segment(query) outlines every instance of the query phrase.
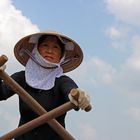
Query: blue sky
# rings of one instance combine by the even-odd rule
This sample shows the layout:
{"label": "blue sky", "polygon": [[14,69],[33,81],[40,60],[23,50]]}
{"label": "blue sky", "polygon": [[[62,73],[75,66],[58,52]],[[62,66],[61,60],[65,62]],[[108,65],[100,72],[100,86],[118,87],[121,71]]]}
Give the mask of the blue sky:
{"label": "blue sky", "polygon": [[[16,42],[22,37],[26,35],[40,31],[53,30],[64,34],[70,37],[79,43],[84,53],[84,59],[82,64],[75,70],[66,74],[73,78],[79,86],[81,88],[87,91],[91,97],[91,104],[94,106],[92,111],[87,113],[83,111],[74,112],[73,110],[67,113],[66,123],[67,129],[77,140],[125,140],[123,139],[132,140],[140,140],[140,85],[139,87],[140,79],[140,21],[140,0],[73,0],[69,1],[63,0],[29,0],[1,0],[0,5],[0,54],[4,54],[8,56],[9,60],[7,63],[7,67],[6,71],[9,75],[24,68],[18,63],[14,57],[13,49]],[[6,101],[0,102],[0,136],[17,127],[19,117],[18,108],[18,101],[17,94]]]}

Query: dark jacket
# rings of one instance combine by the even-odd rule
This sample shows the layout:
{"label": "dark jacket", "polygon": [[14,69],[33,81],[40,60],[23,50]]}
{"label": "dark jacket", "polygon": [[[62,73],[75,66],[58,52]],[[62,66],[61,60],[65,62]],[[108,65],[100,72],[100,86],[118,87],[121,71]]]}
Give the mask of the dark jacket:
{"label": "dark jacket", "polygon": [[[40,105],[48,111],[49,111],[63,104],[68,101],[69,101],[68,96],[69,93],[72,88],[77,88],[77,86],[74,81],[67,76],[61,76],[60,78],[56,78],[55,83],[55,85],[52,89],[46,90],[35,89],[29,86],[25,81],[25,72],[23,71],[13,74],[11,77],[23,87]],[[27,133],[22,135],[17,138],[14,139],[17,140],[58,140],[62,140],[58,135],[56,132],[54,132],[52,128],[51,129],[47,123],[44,124],[34,129]],[[20,97],[19,98],[19,105],[20,117],[19,126],[37,117],[39,117],[38,116],[29,106],[24,103]],[[1,80],[0,85],[0,100],[5,100],[15,94],[15,92],[8,86],[3,82]],[[55,119],[63,126],[64,128],[65,126],[65,115],[67,114],[64,114]]]}

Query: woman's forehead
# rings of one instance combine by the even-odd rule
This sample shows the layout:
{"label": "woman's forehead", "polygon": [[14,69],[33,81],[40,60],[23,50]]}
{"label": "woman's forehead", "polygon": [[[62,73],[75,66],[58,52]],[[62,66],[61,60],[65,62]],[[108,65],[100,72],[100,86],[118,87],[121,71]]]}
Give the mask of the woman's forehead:
{"label": "woman's forehead", "polygon": [[57,43],[58,43],[58,38],[55,36],[46,36],[43,40],[43,42],[51,41]]}
{"label": "woman's forehead", "polygon": [[41,36],[39,40],[38,41],[38,45],[42,44],[43,43],[47,43],[51,42],[56,44],[60,46],[62,49],[63,50],[64,49],[64,45],[57,36],[51,35],[44,35],[46,36]]}

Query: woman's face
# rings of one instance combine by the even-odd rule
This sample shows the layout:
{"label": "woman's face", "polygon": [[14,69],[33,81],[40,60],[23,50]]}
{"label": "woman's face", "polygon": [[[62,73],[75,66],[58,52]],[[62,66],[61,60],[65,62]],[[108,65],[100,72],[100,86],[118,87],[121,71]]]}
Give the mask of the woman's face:
{"label": "woman's face", "polygon": [[60,45],[59,45],[56,37],[54,36],[55,37],[50,36],[52,37],[46,37],[46,39],[44,39],[44,41],[39,44],[38,49],[39,52],[43,58],[51,62],[55,63],[59,63],[61,58],[61,54],[62,54]]}

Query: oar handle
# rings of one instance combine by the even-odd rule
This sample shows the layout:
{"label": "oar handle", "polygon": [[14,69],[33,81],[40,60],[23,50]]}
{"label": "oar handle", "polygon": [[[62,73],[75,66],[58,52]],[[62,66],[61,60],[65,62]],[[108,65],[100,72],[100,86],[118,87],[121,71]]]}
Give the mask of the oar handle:
{"label": "oar handle", "polygon": [[1,55],[0,58],[0,67],[4,65],[7,61],[8,59],[6,55]]}

